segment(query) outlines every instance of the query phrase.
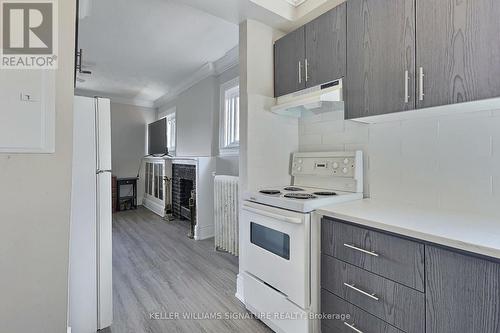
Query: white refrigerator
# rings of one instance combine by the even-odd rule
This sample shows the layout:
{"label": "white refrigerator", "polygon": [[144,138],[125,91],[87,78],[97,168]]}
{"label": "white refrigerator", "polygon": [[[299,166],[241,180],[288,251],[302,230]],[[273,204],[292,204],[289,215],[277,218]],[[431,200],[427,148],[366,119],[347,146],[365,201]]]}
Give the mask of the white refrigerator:
{"label": "white refrigerator", "polygon": [[73,155],[72,195],[70,249],[69,288],[69,323],[72,333],[93,333],[112,324],[112,206],[111,161],[111,132],[110,99],[82,97],[76,96],[74,102]]}

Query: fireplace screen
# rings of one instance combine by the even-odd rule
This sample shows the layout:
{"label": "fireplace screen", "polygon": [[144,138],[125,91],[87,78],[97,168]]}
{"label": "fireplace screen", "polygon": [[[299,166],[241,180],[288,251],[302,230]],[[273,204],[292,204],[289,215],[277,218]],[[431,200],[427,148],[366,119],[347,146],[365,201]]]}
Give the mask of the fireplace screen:
{"label": "fireplace screen", "polygon": [[189,219],[191,218],[191,214],[189,206],[189,200],[191,196],[191,192],[194,188],[193,185],[194,185],[192,180],[184,179],[180,179],[180,199],[181,211],[180,213],[183,218]]}
{"label": "fireplace screen", "polygon": [[191,212],[189,206],[189,200],[191,197],[191,192],[196,190],[196,165],[178,164],[172,164],[172,195],[173,215],[177,218],[191,219]]}

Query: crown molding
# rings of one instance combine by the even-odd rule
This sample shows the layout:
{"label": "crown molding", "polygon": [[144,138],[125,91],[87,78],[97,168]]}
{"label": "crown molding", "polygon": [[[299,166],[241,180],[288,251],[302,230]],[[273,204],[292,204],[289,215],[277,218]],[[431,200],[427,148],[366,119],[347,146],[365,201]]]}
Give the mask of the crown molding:
{"label": "crown molding", "polygon": [[239,46],[237,45],[227,52],[226,52],[224,56],[214,62],[208,62],[190,76],[188,77],[178,85],[170,90],[169,92],[158,99],[154,103],[155,108],[159,108],[178,97],[182,93],[194,86],[194,85],[207,78],[213,76],[217,76],[229,69],[235,66],[239,63]]}
{"label": "crown molding", "polygon": [[214,63],[210,62],[204,65],[190,76],[188,77],[178,85],[169,90],[169,92],[159,98],[154,102],[154,107],[158,108],[169,102],[174,99],[178,96],[183,92],[187,90],[199,82],[215,74]]}
{"label": "crown molding", "polygon": [[295,7],[297,7],[304,3],[304,2],[308,0],[285,0],[286,2]]}
{"label": "crown molding", "polygon": [[239,46],[237,45],[226,53],[226,54],[215,62],[215,71],[216,75],[219,75],[231,68],[239,64]]}
{"label": "crown molding", "polygon": [[94,97],[99,96],[97,97],[109,98],[112,103],[122,104],[154,109],[154,101],[141,99],[133,99],[125,98],[116,94],[106,93],[90,90],[76,88],[75,91],[75,95],[79,96]]}

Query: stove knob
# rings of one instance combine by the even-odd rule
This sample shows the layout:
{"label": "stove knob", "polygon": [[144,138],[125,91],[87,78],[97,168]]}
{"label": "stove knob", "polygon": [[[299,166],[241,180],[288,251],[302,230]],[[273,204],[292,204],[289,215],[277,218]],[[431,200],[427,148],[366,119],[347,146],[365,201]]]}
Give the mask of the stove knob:
{"label": "stove knob", "polygon": [[336,169],[339,167],[338,163],[336,162],[333,163],[333,168]]}
{"label": "stove knob", "polygon": [[345,175],[348,171],[348,169],[347,168],[343,168],[342,171]]}
{"label": "stove knob", "polygon": [[303,162],[302,159],[299,159],[298,162],[300,164],[304,163]]}
{"label": "stove knob", "polygon": [[297,169],[299,171],[303,170],[301,169],[303,168],[299,166]]}
{"label": "stove knob", "polygon": [[343,162],[345,163],[343,164],[348,164],[349,162],[350,161],[346,158],[346,160],[345,158]]}

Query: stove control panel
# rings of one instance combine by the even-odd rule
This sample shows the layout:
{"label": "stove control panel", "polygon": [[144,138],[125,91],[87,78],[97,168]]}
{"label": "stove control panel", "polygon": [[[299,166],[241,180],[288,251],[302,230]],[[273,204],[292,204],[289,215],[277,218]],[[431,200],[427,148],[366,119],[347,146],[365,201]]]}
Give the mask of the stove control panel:
{"label": "stove control panel", "polygon": [[355,157],[332,157],[318,158],[314,157],[310,158],[299,157],[295,156],[293,160],[292,169],[292,175],[295,176],[301,175],[320,176],[352,177],[354,177],[356,164]]}
{"label": "stove control panel", "polygon": [[293,176],[293,184],[297,185],[351,192],[363,193],[363,151],[354,151],[352,152],[320,152],[294,153],[292,158],[291,167],[291,176]]}

